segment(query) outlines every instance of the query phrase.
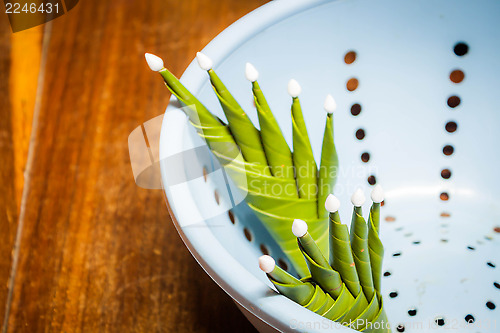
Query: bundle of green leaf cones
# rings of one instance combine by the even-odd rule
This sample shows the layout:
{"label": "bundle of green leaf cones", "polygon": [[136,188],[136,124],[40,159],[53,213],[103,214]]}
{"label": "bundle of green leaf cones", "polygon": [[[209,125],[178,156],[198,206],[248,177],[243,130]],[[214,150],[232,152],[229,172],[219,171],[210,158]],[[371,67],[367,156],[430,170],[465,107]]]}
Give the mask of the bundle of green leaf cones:
{"label": "bundle of green leaf cones", "polygon": [[[246,65],[245,75],[252,85],[252,90],[259,121],[260,130],[255,127],[245,112],[214,71],[211,59],[199,52],[197,58],[200,67],[208,72],[210,81],[227,119],[227,124],[213,114],[166,68],[160,58],[151,54],[146,54],[146,61],[151,69],[160,73],[168,88],[180,102],[191,123],[206,143],[235,184],[245,195],[246,202],[270,233],[302,279],[297,279],[274,264],[274,260],[268,256],[260,257],[260,266],[280,293],[323,317],[339,322],[356,330],[367,332],[390,332],[384,310],[380,289],[383,249],[379,236],[380,206],[384,195],[378,185],[372,194],[373,203],[367,224],[362,216],[361,207],[365,196],[358,190],[353,196],[354,208],[350,232],[347,225],[341,223],[338,211],[338,199],[331,195],[336,181],[338,162],[333,136],[333,113],[337,105],[329,94],[325,101],[326,121],[319,169],[315,162],[299,99],[301,88],[295,80],[289,80],[288,91],[292,98],[291,114],[292,124],[293,152],[289,147],[258,83],[258,72],[250,63]],[[290,232],[293,224],[294,233]]]}
{"label": "bundle of green leaf cones", "polygon": [[345,224],[341,223],[338,211],[340,204],[339,200],[332,194],[327,197],[325,207],[329,214],[329,228],[330,242],[329,255],[322,252],[308,231],[308,226],[305,221],[297,219],[293,222],[292,231],[297,240],[297,245],[302,254],[309,269],[309,273],[304,279],[297,279],[276,265],[272,257],[265,255],[259,258],[259,265],[279,292],[301,305],[322,316],[359,331],[368,332],[391,332],[383,306],[381,291],[381,276],[383,253],[383,247],[379,237],[380,207],[383,197],[383,190],[377,184],[372,193],[373,203],[371,207],[367,225],[363,217],[361,208],[365,200],[363,192],[359,189],[352,195],[353,211],[350,232]]}

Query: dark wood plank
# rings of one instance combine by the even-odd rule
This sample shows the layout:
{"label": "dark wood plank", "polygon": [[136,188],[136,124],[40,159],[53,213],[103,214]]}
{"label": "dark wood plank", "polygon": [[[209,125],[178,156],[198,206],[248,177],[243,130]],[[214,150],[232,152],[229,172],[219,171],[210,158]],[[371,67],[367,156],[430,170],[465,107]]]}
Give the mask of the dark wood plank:
{"label": "dark wood plank", "polygon": [[27,198],[22,207],[25,211],[19,256],[8,325],[9,332],[98,332],[160,331],[171,332],[250,332],[255,331],[224,292],[217,287],[196,263],[180,240],[170,220],[161,191],[141,190],[135,186],[130,168],[127,145],[128,134],[137,126],[163,112],[168,102],[167,90],[145,64],[143,55],[146,50],[162,55],[175,74],[180,74],[199,49],[234,20],[261,4],[262,0],[243,1],[225,0],[217,2],[191,1],[134,1],[122,0],[109,2],[85,0],[69,13],[53,21],[51,37],[43,85],[44,89],[34,145],[34,163],[29,173]]}

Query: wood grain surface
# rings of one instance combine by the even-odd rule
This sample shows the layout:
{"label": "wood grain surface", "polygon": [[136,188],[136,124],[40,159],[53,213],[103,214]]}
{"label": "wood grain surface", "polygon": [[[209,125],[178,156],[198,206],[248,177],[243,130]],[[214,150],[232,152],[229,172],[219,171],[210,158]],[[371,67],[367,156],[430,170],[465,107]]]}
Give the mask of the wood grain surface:
{"label": "wood grain surface", "polygon": [[75,9],[46,25],[13,35],[4,14],[0,14],[0,178],[2,189],[0,196],[0,231],[2,235],[0,265],[0,311],[5,312],[3,332],[255,332],[253,328],[223,291],[203,272],[182,243],[171,222],[161,191],[139,189],[134,183],[128,154],[127,139],[131,131],[144,122],[162,113],[168,103],[169,93],[158,77],[148,69],[143,57],[145,51],[161,55],[174,74],[180,75],[198,50],[232,22],[265,2],[261,0],[182,1],[82,0]]}
{"label": "wood grain surface", "polygon": [[12,116],[11,111],[11,104],[9,96],[9,83],[10,67],[11,63],[10,58],[11,45],[10,40],[10,30],[7,19],[0,20],[0,99],[0,182],[1,186],[0,197],[0,232],[1,236],[0,249],[0,316],[4,313],[8,294],[7,285],[11,268],[11,252],[13,249],[16,232],[18,216],[17,211],[15,193],[15,184],[14,137],[11,122]]}

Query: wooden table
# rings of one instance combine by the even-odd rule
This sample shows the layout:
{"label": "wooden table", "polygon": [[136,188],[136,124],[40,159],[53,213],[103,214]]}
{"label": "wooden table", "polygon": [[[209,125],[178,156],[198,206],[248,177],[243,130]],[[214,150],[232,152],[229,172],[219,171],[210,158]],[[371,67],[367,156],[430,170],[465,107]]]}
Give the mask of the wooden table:
{"label": "wooden table", "polygon": [[123,0],[110,1],[82,0],[75,9],[48,24],[14,34],[10,30],[6,14],[0,12],[0,181],[2,185],[0,196],[0,311],[4,332],[251,332],[255,331],[225,293],[203,272],[182,243],[170,220],[161,191],[142,190],[134,184],[128,154],[127,137],[134,128],[164,111],[170,95],[157,76],[148,69],[142,54],[148,51],[162,56],[174,74],[180,75],[198,50],[232,22],[265,2],[261,0],[180,1],[172,0],[157,1]]}

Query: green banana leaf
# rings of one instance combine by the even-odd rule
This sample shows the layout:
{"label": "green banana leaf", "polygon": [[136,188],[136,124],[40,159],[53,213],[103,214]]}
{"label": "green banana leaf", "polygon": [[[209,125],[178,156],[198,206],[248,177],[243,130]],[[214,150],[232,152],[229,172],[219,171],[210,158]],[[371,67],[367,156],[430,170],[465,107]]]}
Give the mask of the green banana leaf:
{"label": "green banana leaf", "polygon": [[[295,302],[303,306],[310,303],[316,293],[316,289],[314,285],[307,281],[303,281],[296,278],[278,266],[275,266],[273,270],[267,274],[268,279],[275,285],[279,292]],[[315,301],[314,304],[319,303]]]}
{"label": "green banana leaf", "polygon": [[384,308],[382,296],[377,292],[377,297],[379,305],[379,309],[378,312],[372,320],[363,328],[362,332],[369,333],[391,333],[390,325]]}
{"label": "green banana leaf", "polygon": [[292,126],[293,148],[294,150],[292,155],[300,198],[313,199],[317,198],[317,166],[313,154],[310,142],[305,124],[299,99],[298,97],[293,97],[291,116],[292,116]]}
{"label": "green banana leaf", "polygon": [[339,162],[334,142],[333,121],[333,114],[328,113],[327,116],[322,146],[321,159],[318,175],[318,198],[317,202],[318,206],[318,217],[326,219],[328,218],[328,212],[324,206],[327,196],[333,192],[336,178],[338,164]]}
{"label": "green banana leaf", "polygon": [[351,249],[349,233],[347,225],[341,223],[339,213],[337,212],[329,213],[330,227],[330,256],[329,258],[331,267],[341,274],[342,279],[353,296],[357,297],[362,292]]}
{"label": "green banana leaf", "polygon": [[368,244],[371,268],[372,272],[372,277],[376,291],[380,293],[381,289],[382,265],[384,253],[384,248],[379,236],[380,212],[380,203],[373,203],[370,212],[368,223]]}
{"label": "green banana leaf", "polygon": [[261,130],[260,131],[264,150],[273,176],[283,178],[294,179],[294,173],[292,155],[291,151],[273,114],[257,81],[253,81],[252,84],[252,90],[257,111]]}
{"label": "green banana leaf", "polygon": [[335,303],[333,305],[323,316],[334,321],[342,322],[343,319],[346,315],[354,302],[354,298],[345,285],[346,284],[342,284],[341,290],[339,296],[335,299]]}
{"label": "green banana leaf", "polygon": [[352,217],[350,233],[351,247],[355,265],[362,288],[365,295],[368,300],[372,300],[375,292],[373,281],[368,244],[368,228],[366,223],[361,214],[361,207],[354,207]]}
{"label": "green banana leaf", "polygon": [[[217,96],[228,121],[229,127],[234,138],[238,146],[240,147],[242,154],[246,161],[262,165],[267,166],[267,160],[261,140],[259,131],[256,129],[246,113],[237,102],[212,68],[208,72],[213,89]],[[265,174],[270,174],[270,170],[267,168],[264,169]]]}
{"label": "green banana leaf", "polygon": [[[335,301],[317,285],[313,284],[309,278],[294,281],[292,280],[288,280],[284,282],[275,275],[276,271],[281,268],[276,267],[273,272],[267,275],[269,279],[276,287],[281,294],[310,310],[320,315],[329,314],[334,316],[335,312],[332,308],[338,303]],[[279,272],[280,278],[283,273]]]}
{"label": "green banana leaf", "polygon": [[320,285],[323,290],[329,294],[336,300],[342,290],[343,283],[340,275],[337,271],[333,270],[314,240],[308,232],[302,237],[297,238],[299,248],[305,259],[313,280]]}

